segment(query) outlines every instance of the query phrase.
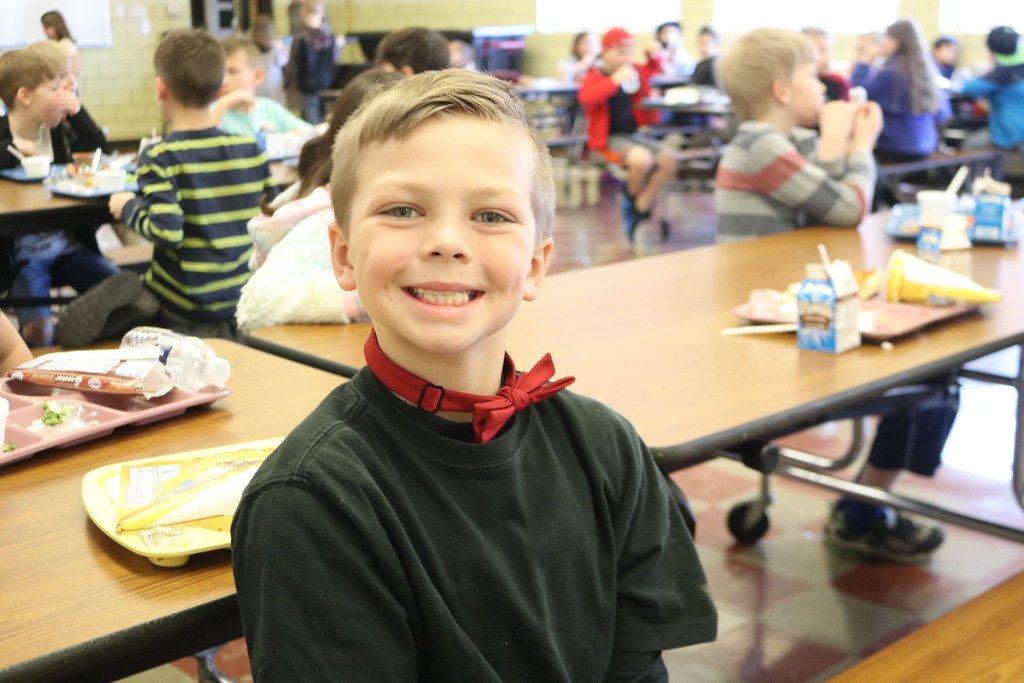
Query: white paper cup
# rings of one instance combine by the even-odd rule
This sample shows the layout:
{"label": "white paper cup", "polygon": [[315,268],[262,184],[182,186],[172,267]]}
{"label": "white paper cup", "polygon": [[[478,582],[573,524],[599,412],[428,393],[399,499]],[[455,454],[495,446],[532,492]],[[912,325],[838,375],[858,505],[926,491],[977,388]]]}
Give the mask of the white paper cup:
{"label": "white paper cup", "polygon": [[27,177],[34,178],[40,178],[48,176],[51,162],[48,156],[27,156],[21,163]]}
{"label": "white paper cup", "polygon": [[957,194],[940,190],[923,190],[916,193],[916,196],[920,211],[921,216],[937,217],[952,214],[958,199]]}
{"label": "white paper cup", "polygon": [[123,191],[126,183],[126,171],[123,169],[104,169],[97,171],[94,177],[97,190],[100,193],[113,193]]}
{"label": "white paper cup", "polygon": [[2,452],[7,443],[6,438],[6,424],[9,411],[9,402],[5,398],[0,398],[0,452]]}

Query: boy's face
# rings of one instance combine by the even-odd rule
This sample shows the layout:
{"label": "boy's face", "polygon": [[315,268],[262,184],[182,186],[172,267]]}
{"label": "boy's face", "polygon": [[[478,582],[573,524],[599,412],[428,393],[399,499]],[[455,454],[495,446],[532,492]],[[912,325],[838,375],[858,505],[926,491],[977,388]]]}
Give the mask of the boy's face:
{"label": "boy's face", "polygon": [[707,34],[701,34],[698,38],[698,52],[702,59],[706,59],[710,57],[718,54],[718,43],[713,37]]}
{"label": "boy's face", "polygon": [[243,50],[237,50],[231,54],[226,56],[225,65],[225,73],[223,85],[223,92],[225,93],[240,89],[253,91],[263,79],[263,72],[262,68],[252,66],[249,61],[247,52]]}
{"label": "boy's face", "polygon": [[66,109],[57,103],[57,93],[61,87],[62,79],[58,77],[53,79],[45,81],[32,90],[26,88],[19,91],[25,95],[19,98],[19,102],[24,105],[31,119],[39,123],[44,123],[50,128],[56,127],[60,122],[66,113]]}
{"label": "boy's face", "polygon": [[816,61],[808,61],[796,67],[789,83],[789,98],[788,107],[797,119],[798,125],[806,127],[812,127],[817,125],[824,100],[825,86],[818,78]]}
{"label": "boy's face", "polygon": [[613,72],[624,65],[630,62],[635,48],[635,42],[630,40],[624,40],[614,46],[607,48],[602,52],[601,57],[605,64],[609,72]]}
{"label": "boy's face", "polygon": [[531,195],[534,161],[525,141],[501,125],[464,116],[424,122],[407,137],[374,144],[363,152],[344,235],[335,224],[330,233],[335,274],[344,290],[357,289],[364,307],[373,320],[382,348],[395,362],[450,359],[461,363],[488,362],[505,350],[506,327],[522,301],[534,299],[545,272],[552,243],[549,236],[538,244]]}
{"label": "boy's face", "polygon": [[933,50],[934,60],[941,65],[953,65],[956,61],[958,49],[956,45],[949,43],[945,43]]}

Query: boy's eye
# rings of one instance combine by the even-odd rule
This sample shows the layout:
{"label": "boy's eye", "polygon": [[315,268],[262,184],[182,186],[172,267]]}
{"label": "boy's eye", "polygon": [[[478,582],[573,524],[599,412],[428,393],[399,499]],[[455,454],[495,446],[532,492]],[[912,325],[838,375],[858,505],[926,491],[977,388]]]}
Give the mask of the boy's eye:
{"label": "boy's eye", "polygon": [[495,211],[485,211],[478,215],[478,220],[483,223],[492,224],[499,224],[507,221],[508,219],[502,214]]}
{"label": "boy's eye", "polygon": [[386,210],[385,214],[398,218],[412,218],[416,215],[414,209],[408,206],[398,206]]}

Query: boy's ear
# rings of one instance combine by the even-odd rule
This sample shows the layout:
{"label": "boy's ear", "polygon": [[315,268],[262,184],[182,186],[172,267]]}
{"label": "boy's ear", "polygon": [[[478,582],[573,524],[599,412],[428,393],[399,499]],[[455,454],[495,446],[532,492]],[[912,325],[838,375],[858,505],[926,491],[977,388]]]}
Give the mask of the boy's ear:
{"label": "boy's ear", "polygon": [[16,92],[15,102],[21,106],[26,107],[30,105],[32,100],[33,91],[23,85]]}
{"label": "boy's ear", "polygon": [[256,86],[260,85],[263,81],[265,77],[265,71],[263,67],[257,67],[253,69],[253,85]]}
{"label": "boy's ear", "polygon": [[401,67],[398,71],[404,76],[411,76],[415,75],[414,69],[410,65],[406,65]]}
{"label": "boy's ear", "polygon": [[169,94],[169,90],[166,84],[160,76],[155,76],[155,93],[157,101],[163,101],[167,99]]}
{"label": "boy's ear", "polygon": [[344,291],[356,291],[356,280],[354,271],[349,258],[349,247],[340,225],[336,222],[331,222],[328,229],[331,254],[332,269],[339,284]]}
{"label": "boy's ear", "polygon": [[552,237],[548,236],[537,246],[531,260],[530,267],[527,276],[527,282],[523,297],[524,301],[531,301],[536,299],[541,284],[545,276],[550,255],[553,248],[553,241]]}
{"label": "boy's ear", "polygon": [[774,99],[781,104],[788,104],[790,100],[791,90],[789,80],[777,79],[772,82],[771,93]]}

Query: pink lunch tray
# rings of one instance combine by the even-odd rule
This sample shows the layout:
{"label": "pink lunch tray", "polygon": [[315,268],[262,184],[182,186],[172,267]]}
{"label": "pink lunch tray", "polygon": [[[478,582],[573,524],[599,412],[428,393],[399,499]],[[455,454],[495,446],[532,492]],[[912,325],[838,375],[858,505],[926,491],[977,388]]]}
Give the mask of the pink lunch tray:
{"label": "pink lunch tray", "polygon": [[[139,396],[77,391],[10,380],[0,380],[0,397],[7,399],[10,405],[4,441],[0,448],[0,466],[22,460],[48,448],[63,448],[108,435],[116,428],[125,425],[142,425],[182,414],[187,408],[211,403],[230,394],[230,388],[208,388],[195,393],[174,389],[159,398],[146,399]],[[30,428],[33,421],[42,417],[44,400],[75,401],[81,403],[85,412],[85,420],[88,424],[80,429],[50,434],[37,432]],[[13,441],[14,450],[4,452],[2,448]]]}
{"label": "pink lunch tray", "polygon": [[[861,330],[862,338],[869,342],[880,342],[892,340],[923,328],[934,323],[956,317],[977,310],[979,304],[958,304],[947,307],[934,307],[886,301],[879,299],[860,301],[860,311],[873,313],[871,330]],[[735,308],[734,313],[741,318],[756,324],[796,323],[795,305],[784,309],[776,302],[748,302]]]}

